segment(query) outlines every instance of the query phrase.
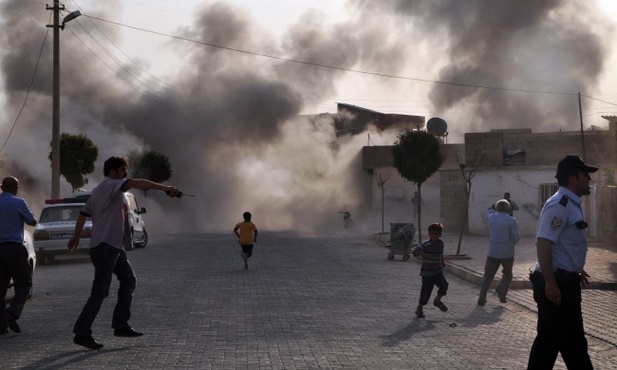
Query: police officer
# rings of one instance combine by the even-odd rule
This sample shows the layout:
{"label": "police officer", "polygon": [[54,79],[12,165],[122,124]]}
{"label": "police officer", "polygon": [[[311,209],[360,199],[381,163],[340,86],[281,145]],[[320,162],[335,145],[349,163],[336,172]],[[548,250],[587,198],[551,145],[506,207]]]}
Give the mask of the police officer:
{"label": "police officer", "polygon": [[558,163],[556,178],[560,189],[546,203],[541,212],[537,232],[537,259],[535,270],[530,277],[533,287],[533,295],[538,307],[537,335],[533,343],[527,369],[552,369],[559,352],[568,369],[584,370],[593,368],[588,352],[588,346],[584,332],[581,305],[581,287],[587,285],[589,275],[585,272],[584,267],[587,251],[586,224],[581,205],[581,196],[590,194],[590,173],[596,172],[599,168],[587,165],[579,156],[569,155]]}
{"label": "police officer", "polygon": [[[17,321],[20,317],[32,285],[32,278],[28,261],[28,253],[24,245],[24,223],[35,227],[37,222],[24,199],[16,196],[19,186],[18,180],[14,177],[5,177],[2,181],[1,188],[3,192],[0,195],[0,329],[0,336],[8,332],[7,327],[17,333],[21,332]],[[6,302],[6,296],[9,280],[13,277],[15,293],[9,308],[5,312]]]}

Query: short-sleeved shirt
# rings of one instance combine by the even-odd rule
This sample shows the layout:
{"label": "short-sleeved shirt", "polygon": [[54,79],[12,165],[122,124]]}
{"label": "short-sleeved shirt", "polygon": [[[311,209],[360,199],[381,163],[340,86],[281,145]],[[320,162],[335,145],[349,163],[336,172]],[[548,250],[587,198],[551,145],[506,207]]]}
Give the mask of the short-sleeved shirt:
{"label": "short-sleeved shirt", "polygon": [[100,244],[105,243],[119,249],[123,249],[124,226],[123,197],[123,186],[127,179],[114,179],[106,177],[99,185],[92,190],[91,195],[82,209],[82,213],[92,218],[92,228],[90,242],[90,248],[94,248]]}
{"label": "short-sleeved shirt", "polygon": [[486,215],[489,226],[489,247],[488,256],[494,258],[502,259],[514,257],[515,253],[515,245],[520,239],[520,235],[516,219],[505,212],[499,212],[490,208],[489,209]]}
{"label": "short-sleeved shirt", "polygon": [[0,195],[0,243],[11,242],[22,244],[24,241],[24,222],[28,223],[34,221],[36,219],[24,199],[9,192],[2,192]]}
{"label": "short-sleeved shirt", "polygon": [[234,228],[239,230],[239,245],[250,245],[254,243],[254,231],[257,231],[256,225],[249,221],[244,221],[237,224]]}
{"label": "short-sleeved shirt", "polygon": [[433,276],[437,275],[442,272],[443,267],[442,262],[443,258],[444,244],[441,238],[438,242],[434,242],[429,239],[425,241],[419,245],[414,249],[414,256],[420,251],[424,252],[420,273],[421,276]]}
{"label": "short-sleeved shirt", "polygon": [[[581,273],[585,264],[588,246],[587,245],[586,228],[583,212],[581,206],[581,198],[565,187],[559,187],[558,191],[548,199],[540,214],[540,218],[537,230],[537,238],[542,238],[547,239],[554,243],[552,247],[552,263],[555,270],[559,268],[567,271]],[[536,262],[536,270],[541,272],[539,262]]]}

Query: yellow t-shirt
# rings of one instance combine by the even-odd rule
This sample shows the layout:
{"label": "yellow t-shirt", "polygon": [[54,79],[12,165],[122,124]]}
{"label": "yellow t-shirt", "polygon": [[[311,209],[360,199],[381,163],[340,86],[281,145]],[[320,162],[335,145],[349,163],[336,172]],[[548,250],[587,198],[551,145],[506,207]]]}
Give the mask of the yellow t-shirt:
{"label": "yellow t-shirt", "polygon": [[239,230],[239,244],[244,245],[253,244],[254,240],[254,231],[257,231],[256,225],[249,221],[244,221],[237,224],[234,228]]}

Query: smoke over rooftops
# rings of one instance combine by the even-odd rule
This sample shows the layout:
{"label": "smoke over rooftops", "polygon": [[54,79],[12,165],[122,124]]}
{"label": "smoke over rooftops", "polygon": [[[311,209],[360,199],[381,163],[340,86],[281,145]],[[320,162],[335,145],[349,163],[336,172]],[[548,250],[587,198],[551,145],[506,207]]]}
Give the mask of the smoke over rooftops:
{"label": "smoke over rooftops", "polygon": [[[159,52],[182,54],[182,62],[161,79],[178,88],[161,87],[156,91],[137,89],[120,78],[130,78],[126,69],[111,70],[79,40],[89,38],[80,25],[96,34],[91,22],[83,16],[69,24],[62,34],[61,131],[86,134],[100,148],[99,166],[91,178],[93,186],[102,178],[102,163],[108,156],[149,149],[169,155],[174,175],[169,182],[198,197],[193,200],[170,200],[150,192],[145,200],[149,222],[173,230],[229,230],[245,210],[250,210],[260,228],[322,228],[342,222],[337,212],[344,208],[356,212],[364,190],[357,184],[365,182],[359,161],[360,148],[367,143],[363,135],[337,139],[332,120],[297,117],[304,107],[335,98],[338,84],[349,72],[281,61],[196,44],[165,41]],[[407,72],[411,66],[427,63],[439,66],[437,80],[524,89],[574,92],[592,89],[603,66],[606,47],[584,21],[594,15],[586,5],[562,1],[519,1],[515,2],[459,1],[422,2],[349,0],[350,21],[326,25],[320,12],[308,11],[283,35],[270,35],[242,9],[221,1],[207,4],[194,15],[194,22],[177,31],[186,38],[313,63],[394,74]],[[535,95],[434,84],[429,93],[434,112],[456,114],[458,122],[448,121],[460,130],[516,127],[563,122],[575,116],[576,104],[560,96],[544,98],[539,104]],[[30,185],[38,195],[48,193],[50,172],[48,158],[51,133],[51,33],[47,40],[28,104],[0,160],[3,168],[19,172],[16,176],[37,179]],[[6,119],[0,126],[1,137],[6,137],[28,88],[50,15],[40,3],[2,1],[2,73],[7,101]],[[376,88],[400,87],[400,81],[372,77],[363,82]],[[398,132],[370,133],[375,143],[392,144]],[[96,10],[96,16],[111,20],[122,2]],[[118,38],[117,27],[96,23],[109,37]],[[435,60],[431,43],[447,52]],[[164,222],[154,219],[165,214]]]}

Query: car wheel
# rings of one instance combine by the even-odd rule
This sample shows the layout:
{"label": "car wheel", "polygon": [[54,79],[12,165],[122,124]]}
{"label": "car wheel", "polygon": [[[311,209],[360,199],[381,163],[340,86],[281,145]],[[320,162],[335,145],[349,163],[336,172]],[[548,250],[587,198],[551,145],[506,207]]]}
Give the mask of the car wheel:
{"label": "car wheel", "polygon": [[135,246],[137,246],[141,248],[145,248],[148,242],[148,235],[145,228],[143,230],[142,237],[141,241]]}

